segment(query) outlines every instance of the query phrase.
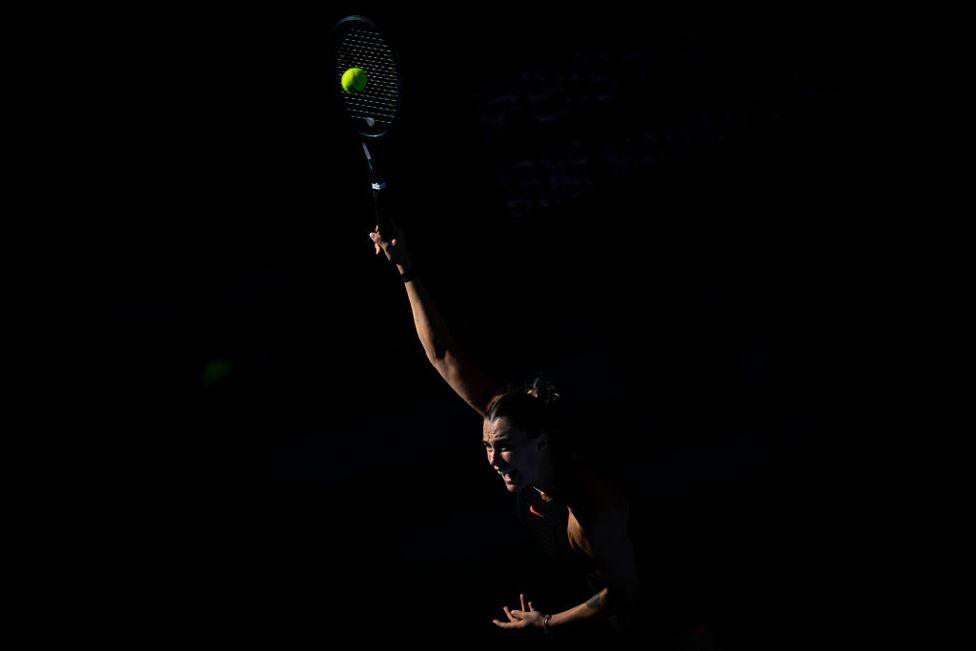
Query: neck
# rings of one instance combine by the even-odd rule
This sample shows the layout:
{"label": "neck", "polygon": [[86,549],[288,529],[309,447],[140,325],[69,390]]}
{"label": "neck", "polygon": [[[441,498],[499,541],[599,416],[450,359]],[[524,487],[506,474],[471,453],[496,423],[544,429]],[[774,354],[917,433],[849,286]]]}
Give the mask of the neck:
{"label": "neck", "polygon": [[537,480],[532,486],[542,495],[544,500],[548,501],[555,498],[569,503],[574,501],[573,497],[582,482],[586,482],[589,474],[586,468],[572,461],[556,466],[549,459],[542,469]]}
{"label": "neck", "polygon": [[551,459],[546,459],[546,461],[541,465],[539,475],[537,480],[532,487],[539,492],[546,501],[563,496],[565,492],[563,484],[563,479],[557,471],[552,463]]}

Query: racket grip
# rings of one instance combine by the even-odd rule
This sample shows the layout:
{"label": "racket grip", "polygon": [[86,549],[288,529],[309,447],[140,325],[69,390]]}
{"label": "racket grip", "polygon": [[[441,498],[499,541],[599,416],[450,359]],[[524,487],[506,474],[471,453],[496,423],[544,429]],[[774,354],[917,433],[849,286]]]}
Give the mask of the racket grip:
{"label": "racket grip", "polygon": [[372,186],[373,200],[377,226],[383,239],[392,240],[393,236],[393,227],[392,222],[394,215],[394,211],[393,202],[385,183],[376,183],[374,182]]}

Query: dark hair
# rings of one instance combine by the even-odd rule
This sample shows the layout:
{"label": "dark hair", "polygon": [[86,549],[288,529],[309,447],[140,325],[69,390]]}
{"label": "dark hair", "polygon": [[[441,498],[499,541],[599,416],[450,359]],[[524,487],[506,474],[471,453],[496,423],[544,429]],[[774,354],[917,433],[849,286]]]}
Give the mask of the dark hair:
{"label": "dark hair", "polygon": [[512,424],[526,432],[530,438],[535,438],[544,432],[548,434],[550,440],[566,437],[565,405],[562,396],[553,383],[540,373],[528,380],[518,380],[510,382],[497,391],[486,407],[486,419],[493,420],[504,417],[508,418]]}

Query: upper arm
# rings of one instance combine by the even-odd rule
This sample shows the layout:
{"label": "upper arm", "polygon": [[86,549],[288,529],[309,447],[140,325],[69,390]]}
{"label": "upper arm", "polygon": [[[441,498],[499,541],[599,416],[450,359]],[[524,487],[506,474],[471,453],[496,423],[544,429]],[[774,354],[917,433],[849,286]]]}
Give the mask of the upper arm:
{"label": "upper arm", "polygon": [[445,380],[457,394],[483,418],[486,414],[488,403],[500,385],[488,377],[478,369],[449,351],[445,355],[441,364],[435,366]]}
{"label": "upper arm", "polygon": [[590,538],[595,559],[601,571],[605,573],[611,601],[624,608],[635,605],[639,598],[640,588],[634,549],[628,530],[628,513],[626,509],[614,509],[600,515],[592,522]]}

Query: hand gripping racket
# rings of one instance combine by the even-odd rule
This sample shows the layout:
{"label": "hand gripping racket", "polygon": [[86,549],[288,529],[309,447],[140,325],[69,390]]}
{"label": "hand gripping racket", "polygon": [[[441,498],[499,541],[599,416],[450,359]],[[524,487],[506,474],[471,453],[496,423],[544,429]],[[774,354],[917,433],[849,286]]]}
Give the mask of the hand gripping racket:
{"label": "hand gripping racket", "polygon": [[401,94],[399,69],[395,54],[375,24],[364,16],[352,15],[339,21],[331,32],[329,42],[332,81],[337,93],[340,110],[346,121],[358,135],[366,158],[374,203],[377,224],[383,237],[388,240],[393,238],[392,214],[387,185],[387,173],[385,168],[386,152],[399,109]]}

